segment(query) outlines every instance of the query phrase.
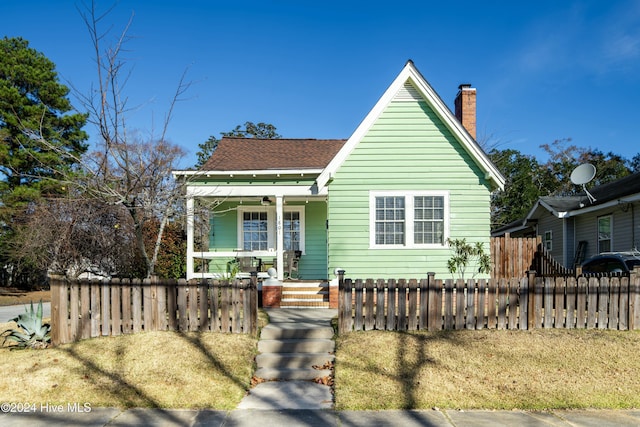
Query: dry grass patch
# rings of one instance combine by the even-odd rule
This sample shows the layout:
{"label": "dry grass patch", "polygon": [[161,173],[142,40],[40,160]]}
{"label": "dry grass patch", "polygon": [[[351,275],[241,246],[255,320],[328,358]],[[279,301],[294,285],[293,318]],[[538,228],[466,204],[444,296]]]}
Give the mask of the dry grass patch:
{"label": "dry grass patch", "polygon": [[375,331],[344,334],[338,338],[335,374],[336,390],[336,405],[338,409],[399,409],[403,408],[428,409],[435,407],[451,409],[516,409],[601,408],[640,408],[640,332],[582,330],[488,331],[472,331],[404,333]]}
{"label": "dry grass patch", "polygon": [[[125,336],[91,339],[44,350],[10,351],[6,348],[0,349],[0,371],[5,372],[0,381],[0,401],[65,403],[72,402],[86,402],[94,406],[117,407],[207,408],[228,410],[235,408],[248,389],[252,373],[257,341],[247,335],[234,334],[159,332],[150,332]],[[2,324],[5,328],[16,324]]]}

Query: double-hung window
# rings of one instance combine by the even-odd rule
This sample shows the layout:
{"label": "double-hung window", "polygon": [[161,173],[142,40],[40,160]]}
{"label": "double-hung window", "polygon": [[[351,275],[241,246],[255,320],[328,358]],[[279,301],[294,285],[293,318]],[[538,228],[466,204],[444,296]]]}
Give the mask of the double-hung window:
{"label": "double-hung window", "polygon": [[599,253],[606,252],[610,252],[612,247],[611,243],[612,239],[612,219],[611,215],[604,216],[598,217],[598,249]]}
{"label": "double-hung window", "polygon": [[448,214],[449,206],[447,192],[395,192],[373,191],[370,194],[370,244],[372,248],[410,248],[415,247],[440,248],[445,246],[448,235]]}

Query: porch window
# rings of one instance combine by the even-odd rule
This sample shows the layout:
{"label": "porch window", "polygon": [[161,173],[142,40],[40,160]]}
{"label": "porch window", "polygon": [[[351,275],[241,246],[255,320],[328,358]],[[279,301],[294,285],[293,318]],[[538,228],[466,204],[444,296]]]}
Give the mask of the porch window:
{"label": "porch window", "polygon": [[285,211],[284,214],[283,223],[284,251],[301,250],[301,218],[300,220],[301,215],[299,211]]}
{"label": "porch window", "polygon": [[612,238],[612,219],[611,215],[603,216],[598,218],[598,253],[606,252],[610,252],[612,246],[611,242]]}
{"label": "porch window", "polygon": [[[261,207],[253,206],[238,207],[238,247],[248,251],[264,251],[276,249],[276,210],[274,206]],[[284,250],[298,250],[304,253],[305,241],[305,221],[304,216],[305,206],[284,206],[282,222],[283,230]]]}
{"label": "porch window", "polygon": [[243,250],[268,250],[268,231],[267,212],[244,212],[242,225],[243,245]]}
{"label": "porch window", "polygon": [[444,248],[448,235],[448,192],[380,192],[372,191],[370,195],[370,224],[371,236],[370,243],[372,248]]}

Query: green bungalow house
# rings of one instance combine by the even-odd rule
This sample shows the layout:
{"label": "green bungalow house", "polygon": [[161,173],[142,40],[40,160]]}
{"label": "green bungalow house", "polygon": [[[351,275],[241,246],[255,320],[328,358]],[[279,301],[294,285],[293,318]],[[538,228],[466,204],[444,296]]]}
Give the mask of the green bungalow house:
{"label": "green bungalow house", "polygon": [[[272,265],[276,268],[278,279],[282,280],[290,267],[287,254],[297,251],[297,273],[302,281],[326,282],[334,280],[336,269],[344,269],[351,278],[422,278],[429,272],[448,277],[447,261],[451,256],[447,238],[464,238],[472,242],[483,242],[488,249],[490,234],[490,192],[504,186],[504,178],[475,141],[475,90],[468,85],[460,85],[455,116],[409,60],[400,73],[348,140],[283,139],[269,140],[234,138],[223,138],[209,161],[199,171],[175,171],[173,176],[186,181],[188,246],[187,251],[187,278],[218,277],[226,271],[227,261],[237,258],[261,260],[262,271]],[[217,206],[210,220],[209,251],[194,251],[194,199],[205,199]],[[208,268],[202,269],[204,259]]]}

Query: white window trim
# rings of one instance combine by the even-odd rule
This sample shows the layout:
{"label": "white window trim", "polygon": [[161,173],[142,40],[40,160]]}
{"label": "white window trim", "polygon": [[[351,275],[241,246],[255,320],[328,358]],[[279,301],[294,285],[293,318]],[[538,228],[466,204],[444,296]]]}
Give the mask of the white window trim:
{"label": "white window trim", "polygon": [[600,228],[599,224],[601,219],[609,218],[610,228],[609,233],[610,231],[610,236],[608,240],[609,242],[609,251],[613,251],[613,237],[614,223],[614,219],[612,214],[608,214],[606,215],[598,216],[596,220],[596,235],[597,247],[598,253],[607,252],[602,250],[600,247],[600,242],[605,240],[600,239]]}
{"label": "white window trim", "polygon": [[[549,251],[553,251],[553,234],[552,230],[548,230],[544,232],[544,237],[545,249]],[[547,240],[547,236],[548,234],[549,238]]]}
{"label": "white window trim", "polygon": [[[370,192],[369,219],[370,249],[439,249],[448,248],[447,241],[449,237],[450,208],[448,191],[381,191],[375,190]],[[443,197],[444,203],[444,219],[443,244],[414,244],[414,197],[429,196]],[[377,197],[405,197],[405,245],[376,244],[375,240],[376,208],[375,201]]]}
{"label": "white window trim", "polygon": [[[276,206],[239,206],[237,210],[237,238],[238,248],[240,249],[244,247],[243,222],[244,212],[267,212],[267,228],[268,250],[276,251],[276,214]],[[298,212],[300,216],[300,249],[303,255],[305,254],[305,206],[285,206],[283,209],[284,212]]]}

